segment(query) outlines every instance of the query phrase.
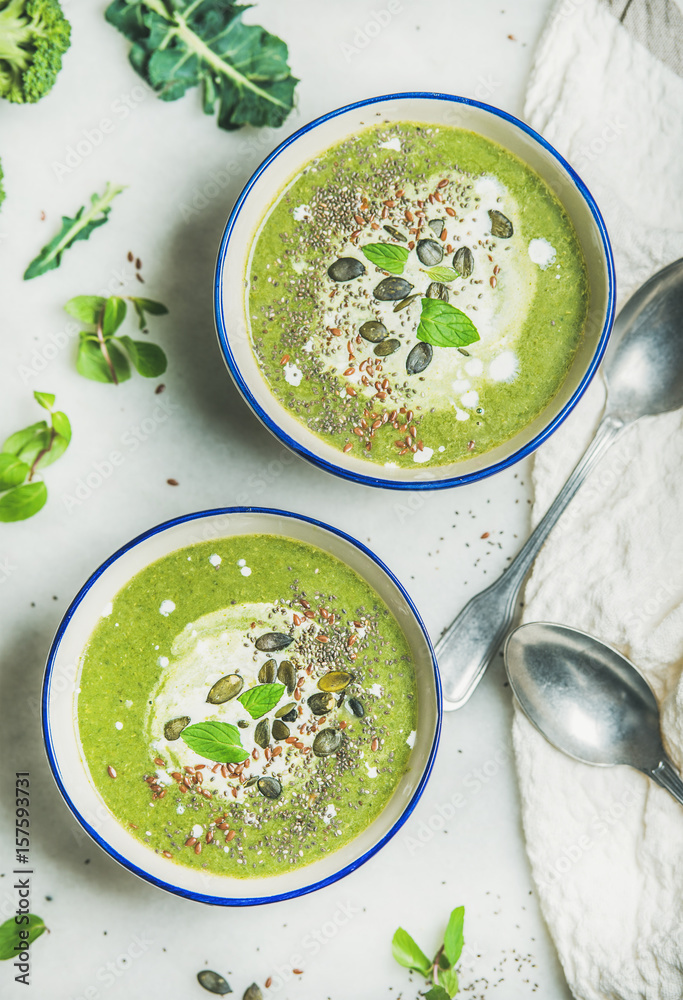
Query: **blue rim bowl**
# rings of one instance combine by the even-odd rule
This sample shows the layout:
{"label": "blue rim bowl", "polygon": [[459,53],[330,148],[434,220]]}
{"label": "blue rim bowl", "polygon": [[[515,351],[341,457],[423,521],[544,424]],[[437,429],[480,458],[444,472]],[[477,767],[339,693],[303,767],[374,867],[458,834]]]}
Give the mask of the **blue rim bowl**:
{"label": "blue rim bowl", "polygon": [[[224,906],[242,906],[274,902],[297,897],[332,884],[369,860],[394,836],[413,811],[429,778],[438,746],[442,713],[440,678],[432,644],[418,612],[403,586],[376,555],[349,535],[318,520],[280,510],[256,507],[235,507],[196,512],[164,522],[143,533],[119,549],[94,572],[70,604],[54,638],[47,661],[41,702],[43,735],[48,761],[61,794],[78,823],[106,853],[134,874],[160,888],[195,901]],[[418,723],[410,767],[380,815],[350,843],[303,868],[274,876],[239,878],[211,875],[167,860],[134,838],[114,817],[99,794],[87,768],[78,734],[76,707],[82,652],[105,606],[127,582],[143,568],[167,554],[194,543],[253,533],[278,534],[308,542],[340,558],[376,589],[399,622],[410,645],[418,684]]]}
{"label": "blue rim bowl", "polygon": [[[411,92],[374,97],[339,108],[310,122],[285,139],[257,168],[240,194],[230,214],[220,244],[216,267],[214,293],[215,325],[222,355],[239,393],[263,424],[285,445],[311,463],[328,472],[365,485],[403,490],[441,489],[472,483],[507,468],[531,453],[559,427],[582,396],[598,368],[608,340],[614,317],[616,287],[612,252],[604,221],[590,192],[571,166],[544,138],[519,119],[495,107],[477,101],[448,94]],[[587,262],[590,292],[589,311],[583,340],[563,385],[540,415],[508,441],[485,454],[441,467],[418,466],[414,469],[390,469],[341,452],[317,437],[276,401],[261,374],[249,342],[244,307],[244,284],[253,236],[265,212],[291,178],[316,155],[367,125],[368,112],[380,107],[383,121],[419,121],[439,125],[456,125],[483,134],[504,146],[538,172],[558,197],[573,222]]]}

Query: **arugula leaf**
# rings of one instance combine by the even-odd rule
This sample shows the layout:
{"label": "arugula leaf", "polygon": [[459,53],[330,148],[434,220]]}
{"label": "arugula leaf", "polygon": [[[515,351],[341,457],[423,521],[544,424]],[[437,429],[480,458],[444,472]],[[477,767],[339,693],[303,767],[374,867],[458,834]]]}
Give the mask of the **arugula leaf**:
{"label": "arugula leaf", "polygon": [[425,270],[425,272],[432,282],[433,281],[443,283],[447,283],[452,281],[459,277],[459,272],[452,267],[440,266],[435,266],[435,267]]}
{"label": "arugula leaf", "polygon": [[450,998],[454,997],[459,992],[459,981],[457,973],[454,968],[443,969],[439,968],[438,975],[439,982]]}
{"label": "arugula leaf", "polygon": [[424,996],[425,1000],[448,1000],[455,994],[450,994],[440,985],[434,985]]}
{"label": "arugula leaf", "polygon": [[450,965],[454,966],[460,958],[464,944],[464,905],[454,909],[450,916],[444,937],[444,952]]}
{"label": "arugula leaf", "polygon": [[102,196],[92,194],[90,208],[81,207],[73,218],[62,216],[62,228],[53,239],[43,247],[39,254],[29,265],[24,274],[24,280],[29,280],[59,266],[64,252],[72,246],[76,241],[88,239],[93,231],[106,223],[110,211],[113,198],[124,190],[123,186],[114,187],[108,182]]}
{"label": "arugula leaf", "polygon": [[417,331],[417,338],[438,347],[464,347],[479,340],[480,336],[474,324],[466,314],[452,305],[441,300],[424,297],[422,301],[422,309],[420,321]]}
{"label": "arugula leaf", "polygon": [[205,722],[187,726],[182,730],[181,739],[195,752],[208,759],[222,763],[238,763],[246,759],[250,754],[242,747],[239,730],[231,724],[210,720]]}
{"label": "arugula leaf", "polygon": [[366,245],[360,248],[365,257],[373,264],[392,274],[402,275],[409,252],[406,247],[385,243],[375,243]]}
{"label": "arugula leaf", "polygon": [[121,336],[116,338],[125,348],[129,355],[134,366],[140,375],[147,377],[156,377],[164,373],[167,367],[167,359],[163,350],[157,345],[144,341],[133,341],[129,336]]}
{"label": "arugula leaf", "polygon": [[[8,960],[16,957],[18,953],[44,933],[47,929],[42,919],[34,914],[27,914],[28,923],[18,924],[15,917],[11,917],[0,926],[0,960]],[[29,933],[27,938],[20,937],[20,931]]]}
{"label": "arugula leaf", "polygon": [[413,939],[404,929],[399,927],[396,931],[392,940],[392,953],[394,958],[400,965],[417,972],[426,977],[430,975],[432,964]]}
{"label": "arugula leaf", "polygon": [[18,486],[0,496],[0,522],[10,522],[27,519],[35,514],[43,507],[47,500],[47,488],[43,482],[36,482]]}
{"label": "arugula leaf", "polygon": [[217,112],[217,123],[222,129],[231,130],[247,125],[279,127],[293,108],[293,95],[298,80],[292,76],[287,62],[288,52],[285,42],[258,26],[242,24],[242,16],[247,6],[216,0],[113,0],[105,11],[105,18],[133,44],[128,57],[134,69],[157,93],[162,100],[171,101],[182,97],[188,89],[200,85],[203,89],[203,109],[208,115]]}
{"label": "arugula leaf", "polygon": [[29,464],[17,458],[15,455],[7,453],[0,453],[0,491],[7,490],[23,483],[30,470]]}
{"label": "arugula leaf", "polygon": [[139,329],[144,330],[146,326],[146,313],[153,315],[163,315],[168,313],[167,307],[156,301],[144,298],[130,296],[129,299],[132,303],[139,319]]}
{"label": "arugula leaf", "polygon": [[88,334],[86,339],[81,334],[76,365],[78,373],[92,380],[115,384],[114,372],[119,383],[125,381],[131,377],[130,366],[124,354],[111,342],[106,343],[106,349],[111,362],[110,366],[97,339]]}
{"label": "arugula leaf", "polygon": [[113,335],[124,321],[127,309],[125,301],[121,298],[116,296],[111,296],[106,301],[101,321],[102,333],[105,339]]}
{"label": "arugula leaf", "polygon": [[266,714],[277,704],[285,690],[285,685],[280,683],[258,685],[242,693],[237,699],[249,713],[254,720]]}
{"label": "arugula leaf", "polygon": [[96,326],[98,322],[106,303],[106,298],[99,296],[90,296],[84,295],[73,298],[66,303],[65,307],[65,311],[75,318],[84,323]]}

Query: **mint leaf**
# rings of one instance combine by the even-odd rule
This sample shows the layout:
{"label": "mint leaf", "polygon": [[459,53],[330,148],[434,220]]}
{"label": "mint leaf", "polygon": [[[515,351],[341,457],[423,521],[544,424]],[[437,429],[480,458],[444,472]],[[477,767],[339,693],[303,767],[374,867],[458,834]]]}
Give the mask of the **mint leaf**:
{"label": "mint leaf", "polygon": [[121,298],[116,296],[111,296],[106,301],[102,321],[102,333],[105,338],[112,336],[121,325],[125,317],[127,309],[125,301]]}
{"label": "mint leaf", "polygon": [[50,445],[51,434],[46,424],[45,428],[32,437],[30,441],[20,450],[17,457],[30,465],[34,463],[40,453],[46,450]]}
{"label": "mint leaf", "polygon": [[459,982],[457,972],[452,968],[447,969],[439,969],[438,974],[439,983],[446,990],[449,997],[452,998],[459,992]]}
{"label": "mint leaf", "polygon": [[34,397],[38,404],[49,411],[51,410],[56,398],[54,394],[34,391]]}
{"label": "mint leaf", "polygon": [[465,313],[453,306],[439,299],[424,298],[422,300],[422,309],[420,321],[417,331],[417,338],[434,346],[443,347],[463,347],[480,340],[478,332],[472,321]]}
{"label": "mint leaf", "polygon": [[0,492],[19,485],[24,481],[30,470],[30,466],[26,463],[20,460],[14,454],[0,453]]}
{"label": "mint leaf", "polygon": [[106,9],[105,18],[132,42],[129,58],[134,69],[157,93],[162,100],[171,101],[182,97],[192,87],[201,86],[205,114],[213,114],[217,111],[217,123],[222,129],[233,130],[245,125],[279,127],[292,110],[296,78],[292,76],[287,62],[288,51],[285,43],[259,26],[242,24],[242,16],[248,6],[215,0],[114,0]]}
{"label": "mint leaf", "polygon": [[361,247],[362,254],[373,264],[392,274],[402,275],[409,253],[408,248],[387,243],[374,243]]}
{"label": "mint leaf", "polygon": [[63,216],[61,229],[52,240],[44,246],[38,255],[29,265],[24,274],[24,280],[29,280],[59,266],[64,252],[72,246],[76,241],[88,239],[93,231],[106,223],[111,207],[111,200],[124,189],[107,184],[105,191],[101,196],[92,194],[90,207],[81,207],[73,218]]}
{"label": "mint leaf", "polygon": [[167,367],[167,359],[165,353],[158,345],[144,341],[133,341],[129,336],[121,336],[116,338],[125,348],[130,356],[132,362],[139,374],[145,377],[157,377],[165,372]]}
{"label": "mint leaf", "polygon": [[443,266],[436,266],[425,271],[430,280],[442,283],[447,283],[456,279],[460,275],[454,268]]}
{"label": "mint leaf", "polygon": [[[16,917],[11,917],[0,926],[0,960],[8,960],[16,957],[19,952],[23,950],[47,930],[43,919],[33,914],[25,914],[26,923],[17,923]],[[27,937],[20,937],[20,931],[24,933],[29,932]]]}
{"label": "mint leaf", "polygon": [[444,952],[451,966],[454,966],[460,958],[464,944],[464,905],[454,909],[450,916],[444,937]]}
{"label": "mint leaf", "polygon": [[[114,380],[111,369],[103,353],[98,340],[88,335],[82,336],[79,344],[76,368],[79,373],[89,379],[113,384]],[[129,363],[121,351],[112,343],[108,341],[106,348],[119,382],[129,379],[131,375]]]}
{"label": "mint leaf", "polygon": [[185,727],[182,731],[181,738],[193,751],[206,758],[221,763],[238,763],[246,759],[249,755],[246,750],[242,747],[239,730],[231,724],[211,720]]}
{"label": "mint leaf", "polygon": [[106,299],[100,296],[90,296],[84,295],[75,297],[68,301],[64,307],[66,312],[83,323],[96,326],[106,303]]}
{"label": "mint leaf", "polygon": [[39,433],[48,427],[47,423],[43,420],[15,433],[6,439],[2,447],[2,452],[16,455]]}
{"label": "mint leaf", "polygon": [[255,720],[268,713],[278,702],[285,689],[285,685],[278,683],[258,685],[244,692],[237,699]]}
{"label": "mint leaf", "polygon": [[70,422],[66,416],[62,411],[54,411],[52,414],[52,425],[56,433],[65,439],[67,444],[70,442],[72,434]]}
{"label": "mint leaf", "polygon": [[450,1000],[449,993],[440,985],[434,985],[424,996],[424,1000]]}
{"label": "mint leaf", "polygon": [[397,928],[392,941],[392,953],[394,958],[400,965],[413,970],[426,977],[430,975],[432,964],[413,939],[403,928]]}
{"label": "mint leaf", "polygon": [[3,494],[0,498],[0,522],[12,522],[26,519],[37,513],[44,505],[47,499],[47,488],[43,482],[36,482],[18,486]]}
{"label": "mint leaf", "polygon": [[168,313],[167,307],[160,303],[146,298],[128,296],[133,305],[139,320],[139,329],[142,330],[146,328],[146,313],[153,315],[163,315]]}

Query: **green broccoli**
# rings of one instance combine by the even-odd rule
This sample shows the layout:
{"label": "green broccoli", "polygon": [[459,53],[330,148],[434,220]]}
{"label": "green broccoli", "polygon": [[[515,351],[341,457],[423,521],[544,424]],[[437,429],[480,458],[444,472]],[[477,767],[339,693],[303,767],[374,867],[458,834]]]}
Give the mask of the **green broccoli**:
{"label": "green broccoli", "polygon": [[58,0],[0,0],[0,96],[16,103],[36,102],[50,91],[61,68],[62,56],[69,48],[71,27],[64,15]]}

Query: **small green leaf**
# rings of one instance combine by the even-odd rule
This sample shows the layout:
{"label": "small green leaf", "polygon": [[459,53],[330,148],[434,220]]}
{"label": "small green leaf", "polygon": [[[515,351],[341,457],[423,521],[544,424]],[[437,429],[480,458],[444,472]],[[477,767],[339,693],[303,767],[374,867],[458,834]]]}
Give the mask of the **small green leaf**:
{"label": "small green leaf", "polygon": [[39,433],[48,427],[46,421],[41,421],[15,433],[6,439],[2,448],[2,452],[16,455]]}
{"label": "small green leaf", "polygon": [[32,914],[26,914],[17,919],[27,921],[18,924],[16,917],[11,917],[0,926],[0,960],[7,960],[14,958],[30,944],[43,934],[47,929],[42,918]]}
{"label": "small green leaf", "polygon": [[285,684],[276,683],[258,685],[244,692],[237,699],[255,720],[267,713],[277,704],[285,690]]}
{"label": "small green leaf", "polygon": [[210,720],[205,722],[188,726],[182,730],[181,738],[193,751],[208,759],[222,763],[238,763],[246,759],[250,754],[242,747],[239,730],[231,724]]}
{"label": "small green leaf", "polygon": [[424,1000],[449,1000],[449,993],[440,985],[434,985],[424,996]]}
{"label": "small green leaf", "polygon": [[112,296],[106,300],[102,322],[102,333],[105,338],[112,336],[121,325],[125,317],[127,309],[125,301],[121,298],[116,296]]}
{"label": "small green leaf", "polygon": [[66,415],[61,411],[56,411],[52,413],[52,425],[57,434],[64,438],[68,444],[71,440],[72,432],[70,423]]}
{"label": "small green leaf", "polygon": [[167,359],[165,354],[159,346],[150,342],[134,341],[129,336],[121,336],[116,338],[126,349],[138,373],[145,377],[157,377],[165,372],[167,367]]}
{"label": "small green leaf", "polygon": [[413,939],[403,928],[398,928],[392,940],[392,953],[394,958],[400,965],[413,970],[426,977],[430,974],[432,964]]}
{"label": "small green leaf", "polygon": [[454,268],[443,266],[436,266],[425,271],[430,280],[442,283],[447,283],[456,279],[460,275]]}
{"label": "small green leaf", "polygon": [[457,973],[453,967],[448,969],[439,969],[438,974],[439,983],[446,991],[450,998],[455,997],[459,990],[459,982]]}
{"label": "small green leaf", "polygon": [[[100,345],[96,340],[82,338],[79,343],[77,362],[77,371],[86,378],[101,382],[113,383],[114,379],[110,367],[105,358]],[[107,342],[107,350],[119,382],[125,381],[130,378],[130,367],[125,357],[115,344]]]}
{"label": "small green leaf", "polygon": [[49,411],[51,410],[56,398],[54,394],[34,391],[34,397],[38,404]]}
{"label": "small green leaf", "polygon": [[409,252],[407,248],[388,243],[375,243],[361,247],[361,251],[370,262],[394,275],[402,275]]}
{"label": "small green leaf", "polygon": [[69,440],[56,433],[55,433],[49,446],[47,451],[35,462],[35,469],[40,470],[52,464],[60,458],[68,448]]}
{"label": "small green leaf", "polygon": [[36,482],[18,486],[0,496],[0,522],[12,522],[26,519],[37,513],[44,505],[47,499],[47,488],[43,482]]}
{"label": "small green leaf", "polygon": [[100,296],[90,296],[84,295],[73,298],[67,302],[64,308],[69,314],[83,323],[96,326],[101,315],[107,300]]}
{"label": "small green leaf", "polygon": [[0,453],[0,492],[19,485],[24,481],[30,470],[30,466],[16,457],[15,455],[6,453]]}
{"label": "small green leaf", "polygon": [[49,447],[51,434],[49,429],[46,424],[46,428],[34,436],[20,451],[17,457],[31,466],[38,455]]}
{"label": "small green leaf", "polygon": [[168,313],[167,307],[160,303],[146,298],[129,296],[129,298],[133,305],[139,320],[139,329],[142,330],[146,327],[146,313],[153,315],[163,315]]}
{"label": "small green leaf", "polygon": [[450,916],[444,937],[444,952],[451,966],[454,966],[460,958],[464,944],[464,905],[454,909]]}
{"label": "small green leaf", "polygon": [[471,320],[464,312],[441,300],[424,297],[422,301],[422,309],[420,321],[417,331],[417,339],[439,347],[463,347],[475,342],[480,339],[477,329]]}

